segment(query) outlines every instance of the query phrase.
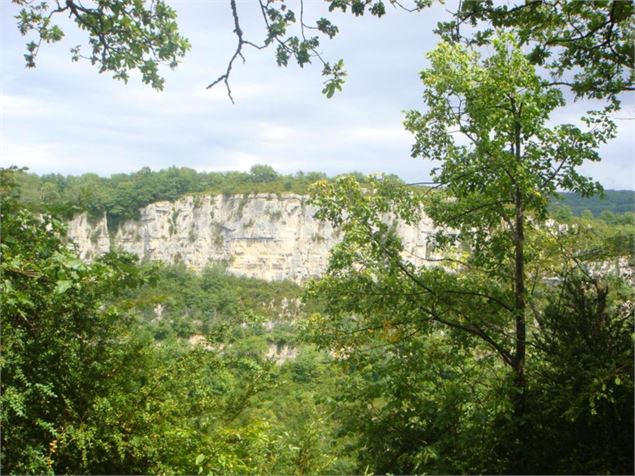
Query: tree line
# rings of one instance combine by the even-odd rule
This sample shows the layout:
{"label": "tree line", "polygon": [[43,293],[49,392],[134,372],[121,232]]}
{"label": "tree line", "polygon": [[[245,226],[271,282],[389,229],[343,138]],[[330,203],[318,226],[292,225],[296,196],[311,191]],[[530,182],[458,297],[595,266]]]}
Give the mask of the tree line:
{"label": "tree line", "polygon": [[163,200],[174,201],[186,194],[205,193],[230,195],[257,192],[307,194],[308,186],[315,181],[327,177],[322,172],[298,172],[293,175],[281,175],[268,165],[255,165],[247,172],[232,171],[226,172],[201,172],[185,167],[173,167],[153,172],[149,167],[145,167],[136,172],[128,174],[114,174],[109,177],[102,177],[91,173],[78,176],[51,174],[39,176],[35,174],[21,173],[18,178],[22,202],[34,206],[46,205],[47,210],[70,219],[76,213],[85,211],[93,218],[101,217],[105,212],[113,225],[123,220],[138,218],[139,209],[151,203]]}
{"label": "tree line", "polygon": [[[328,179],[324,172],[300,172],[284,175],[267,165],[255,165],[247,172],[234,171],[220,172],[203,172],[185,167],[175,167],[154,171],[146,167],[130,174],[120,173],[105,177],[90,173],[79,176],[55,174],[40,175],[23,171],[17,175],[22,202],[32,207],[45,207],[49,211],[69,219],[76,213],[87,212],[92,219],[99,218],[106,212],[111,223],[116,224],[126,220],[138,218],[138,209],[161,200],[174,201],[188,194],[223,194],[227,195],[253,193],[292,193],[307,195],[312,184],[319,180]],[[553,215],[561,221],[566,222],[586,211],[610,224],[632,223],[635,210],[635,192],[606,190],[602,196],[584,197],[574,193],[562,193],[552,199],[551,208]],[[355,176],[359,182],[366,182],[368,177],[358,171],[345,174]],[[404,183],[399,178],[393,175],[391,179]]]}

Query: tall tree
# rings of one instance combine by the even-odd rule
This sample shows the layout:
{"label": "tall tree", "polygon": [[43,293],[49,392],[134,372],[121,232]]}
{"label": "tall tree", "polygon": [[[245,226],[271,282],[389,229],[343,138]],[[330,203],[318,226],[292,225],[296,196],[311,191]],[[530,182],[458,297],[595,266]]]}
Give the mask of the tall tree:
{"label": "tall tree", "polygon": [[[504,35],[493,41],[494,55],[482,61],[480,55],[455,44],[442,43],[430,54],[431,68],[421,74],[426,89],[424,99],[428,108],[427,113],[411,112],[407,114],[406,127],[416,138],[412,155],[440,161],[442,165],[433,172],[434,179],[447,187],[441,199],[432,205],[428,212],[435,222],[457,230],[459,239],[471,244],[473,259],[490,272],[503,271],[513,277],[509,307],[515,321],[515,338],[510,361],[519,395],[516,412],[522,413],[522,395],[525,387],[524,372],[526,345],[526,263],[528,259],[525,240],[528,216],[541,220],[546,217],[548,200],[559,188],[589,196],[601,187],[577,173],[576,169],[584,160],[599,161],[596,149],[600,144],[613,137],[615,127],[604,114],[595,114],[586,119],[588,126],[596,126],[585,133],[571,124],[549,128],[547,122],[552,112],[564,103],[561,93],[543,82],[522,52],[514,36]],[[456,134],[466,140],[469,145],[459,145]]]}
{"label": "tall tree", "polygon": [[[569,124],[549,127],[550,114],[565,102],[560,91],[546,84],[537,74],[513,35],[503,34],[492,41],[493,53],[489,58],[459,44],[443,42],[428,55],[432,66],[422,73],[427,111],[407,113],[405,124],[415,137],[412,155],[440,162],[432,174],[435,182],[443,188],[423,198],[383,180],[363,189],[349,178],[333,184],[319,183],[315,200],[319,216],[344,229],[344,242],[333,252],[329,277],[315,288],[326,296],[359,294],[366,284],[380,293],[411,295],[419,304],[418,325],[433,322],[476,338],[495,352],[511,371],[512,379],[511,401],[516,424],[514,449],[521,452],[526,391],[527,319],[533,303],[532,293],[544,272],[545,247],[539,228],[546,218],[548,200],[559,188],[587,195],[599,190],[600,185],[580,175],[576,168],[586,160],[598,161],[597,147],[614,135],[615,127],[605,114],[595,113],[585,119],[589,127],[586,131]],[[421,205],[440,230],[435,239],[446,250],[441,261],[460,270],[416,268],[403,252],[394,227],[385,223],[390,216],[413,224],[420,220]],[[516,460],[522,471],[522,460],[518,454]],[[343,279],[353,292],[340,284]],[[401,325],[400,317],[392,325]]]}

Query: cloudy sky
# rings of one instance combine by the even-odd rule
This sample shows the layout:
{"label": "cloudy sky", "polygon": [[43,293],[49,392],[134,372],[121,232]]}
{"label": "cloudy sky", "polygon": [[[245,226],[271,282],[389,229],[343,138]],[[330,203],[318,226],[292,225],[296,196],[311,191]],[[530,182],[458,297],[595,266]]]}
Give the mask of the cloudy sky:
{"label": "cloudy sky", "polygon": [[[72,63],[68,49],[86,40],[72,26],[66,29],[67,38],[59,44],[42,46],[36,69],[25,69],[23,58],[25,40],[18,32],[13,18],[19,9],[8,0],[0,0],[0,166],[19,165],[38,173],[79,174],[92,171],[103,175],[133,171],[147,165],[156,170],[174,165],[192,167],[199,170],[245,170],[257,163],[265,163],[284,173],[313,170],[334,174],[351,171],[396,173],[409,181],[426,181],[431,164],[410,157],[411,136],[402,128],[403,110],[422,108],[422,87],[417,73],[426,66],[425,54],[437,41],[432,31],[438,20],[448,17],[442,4],[415,15],[390,10],[385,18],[351,18],[337,14],[335,20],[342,33],[332,41],[324,41],[322,51],[328,59],[344,58],[349,76],[344,92],[327,101],[321,93],[322,83],[319,66],[277,68],[271,51],[246,50],[247,63],[235,65],[231,82],[236,104],[229,102],[222,85],[208,91],[204,87],[224,71],[235,44],[228,0],[186,0],[170,2],[177,8],[182,33],[190,39],[193,48],[176,71],[165,70],[166,89],[158,93],[133,78],[127,85],[100,74],[87,63]],[[624,97],[625,109],[618,114],[619,137],[602,149],[603,163],[585,166],[584,170],[609,188],[635,189],[635,121],[623,119],[635,116],[634,97]],[[238,1],[242,24],[248,38],[258,42],[263,34],[254,1]],[[555,120],[576,121],[589,105],[577,102],[564,109]],[[320,0],[307,0],[307,13],[319,15],[325,6]]]}

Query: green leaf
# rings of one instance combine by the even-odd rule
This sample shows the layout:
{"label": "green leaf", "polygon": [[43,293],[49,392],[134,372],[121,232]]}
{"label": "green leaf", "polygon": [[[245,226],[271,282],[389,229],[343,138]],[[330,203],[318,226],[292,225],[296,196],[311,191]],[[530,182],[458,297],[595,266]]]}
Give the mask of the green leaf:
{"label": "green leaf", "polygon": [[60,280],[59,282],[58,280],[55,290],[55,294],[62,294],[66,292],[72,285],[72,282],[68,280]]}

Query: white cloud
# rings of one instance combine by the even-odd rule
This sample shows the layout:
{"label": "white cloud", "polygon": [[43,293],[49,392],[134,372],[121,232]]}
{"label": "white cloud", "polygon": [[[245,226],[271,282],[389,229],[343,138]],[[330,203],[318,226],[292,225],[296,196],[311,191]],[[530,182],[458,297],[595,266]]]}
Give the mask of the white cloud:
{"label": "white cloud", "polygon": [[50,113],[52,108],[58,113],[68,112],[70,110],[64,103],[47,104],[26,96],[16,95],[11,95],[0,93],[0,117],[4,120],[8,119],[41,117]]}
{"label": "white cloud", "polygon": [[209,170],[222,171],[243,170],[247,170],[252,166],[264,162],[262,157],[259,155],[250,153],[246,153],[239,150],[225,149],[217,150],[217,157],[215,158],[214,165],[205,169]]}
{"label": "white cloud", "polygon": [[261,122],[257,124],[257,128],[254,132],[258,135],[261,140],[270,145],[275,145],[287,143],[296,139],[297,137],[296,131],[293,128],[270,122]]}

